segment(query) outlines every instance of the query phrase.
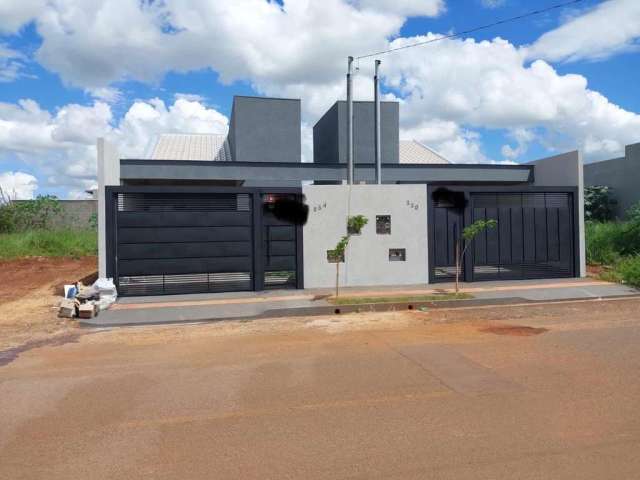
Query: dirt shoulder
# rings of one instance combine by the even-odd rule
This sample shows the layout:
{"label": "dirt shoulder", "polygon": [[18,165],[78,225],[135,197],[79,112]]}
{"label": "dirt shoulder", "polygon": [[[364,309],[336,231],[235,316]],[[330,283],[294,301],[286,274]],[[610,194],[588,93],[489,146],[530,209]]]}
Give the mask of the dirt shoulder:
{"label": "dirt shoulder", "polygon": [[61,258],[37,257],[0,261],[0,351],[23,343],[62,332],[75,327],[73,323],[57,317],[57,308],[62,292],[62,285],[93,276],[97,269],[97,257]]}

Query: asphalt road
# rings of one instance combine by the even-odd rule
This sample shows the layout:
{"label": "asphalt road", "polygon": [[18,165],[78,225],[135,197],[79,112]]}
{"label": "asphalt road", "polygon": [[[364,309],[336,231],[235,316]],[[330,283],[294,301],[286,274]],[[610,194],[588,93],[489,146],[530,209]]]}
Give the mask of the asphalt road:
{"label": "asphalt road", "polygon": [[106,478],[201,479],[557,479],[635,479],[640,478],[640,300],[627,300],[479,310],[375,314],[307,319],[287,319],[166,327],[129,328],[88,333],[22,351],[0,368],[0,479],[102,479]]}

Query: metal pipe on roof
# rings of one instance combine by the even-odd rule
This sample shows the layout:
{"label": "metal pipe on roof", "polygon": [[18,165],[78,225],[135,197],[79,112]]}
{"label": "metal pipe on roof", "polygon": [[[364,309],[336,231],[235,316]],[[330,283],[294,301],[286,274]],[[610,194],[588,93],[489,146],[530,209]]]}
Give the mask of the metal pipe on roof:
{"label": "metal pipe on roof", "polygon": [[382,184],[381,148],[381,116],[379,86],[379,67],[382,61],[375,59],[374,80],[374,128],[375,150],[375,163],[376,167],[375,170],[376,184]]}
{"label": "metal pipe on roof", "polygon": [[349,55],[348,60],[347,87],[347,181],[349,185],[353,184],[353,175],[354,171],[353,164],[353,156],[354,152],[353,143],[353,100],[352,95],[352,65],[354,58]]}

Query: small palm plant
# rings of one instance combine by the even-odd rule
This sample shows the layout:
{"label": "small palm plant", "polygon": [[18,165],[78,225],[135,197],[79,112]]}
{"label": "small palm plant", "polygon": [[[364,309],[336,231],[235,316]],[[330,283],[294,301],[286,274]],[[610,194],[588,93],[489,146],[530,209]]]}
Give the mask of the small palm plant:
{"label": "small palm plant", "polygon": [[[496,227],[498,222],[494,219],[489,219],[485,220],[478,220],[463,229],[462,238],[457,238],[455,248],[456,269],[455,284],[455,292],[459,293],[459,279],[461,266],[466,250],[470,246],[477,235],[487,229]],[[462,241],[464,241],[464,247],[462,247]]]}

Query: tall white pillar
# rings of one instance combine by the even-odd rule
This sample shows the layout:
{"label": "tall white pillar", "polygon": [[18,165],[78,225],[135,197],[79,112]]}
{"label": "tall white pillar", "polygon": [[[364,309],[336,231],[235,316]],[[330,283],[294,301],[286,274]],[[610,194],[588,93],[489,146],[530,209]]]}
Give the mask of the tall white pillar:
{"label": "tall white pillar", "polygon": [[98,244],[99,278],[106,278],[106,267],[107,263],[106,250],[106,219],[105,186],[120,186],[120,158],[115,146],[107,141],[103,138],[98,138],[97,143],[97,166],[98,188]]}

